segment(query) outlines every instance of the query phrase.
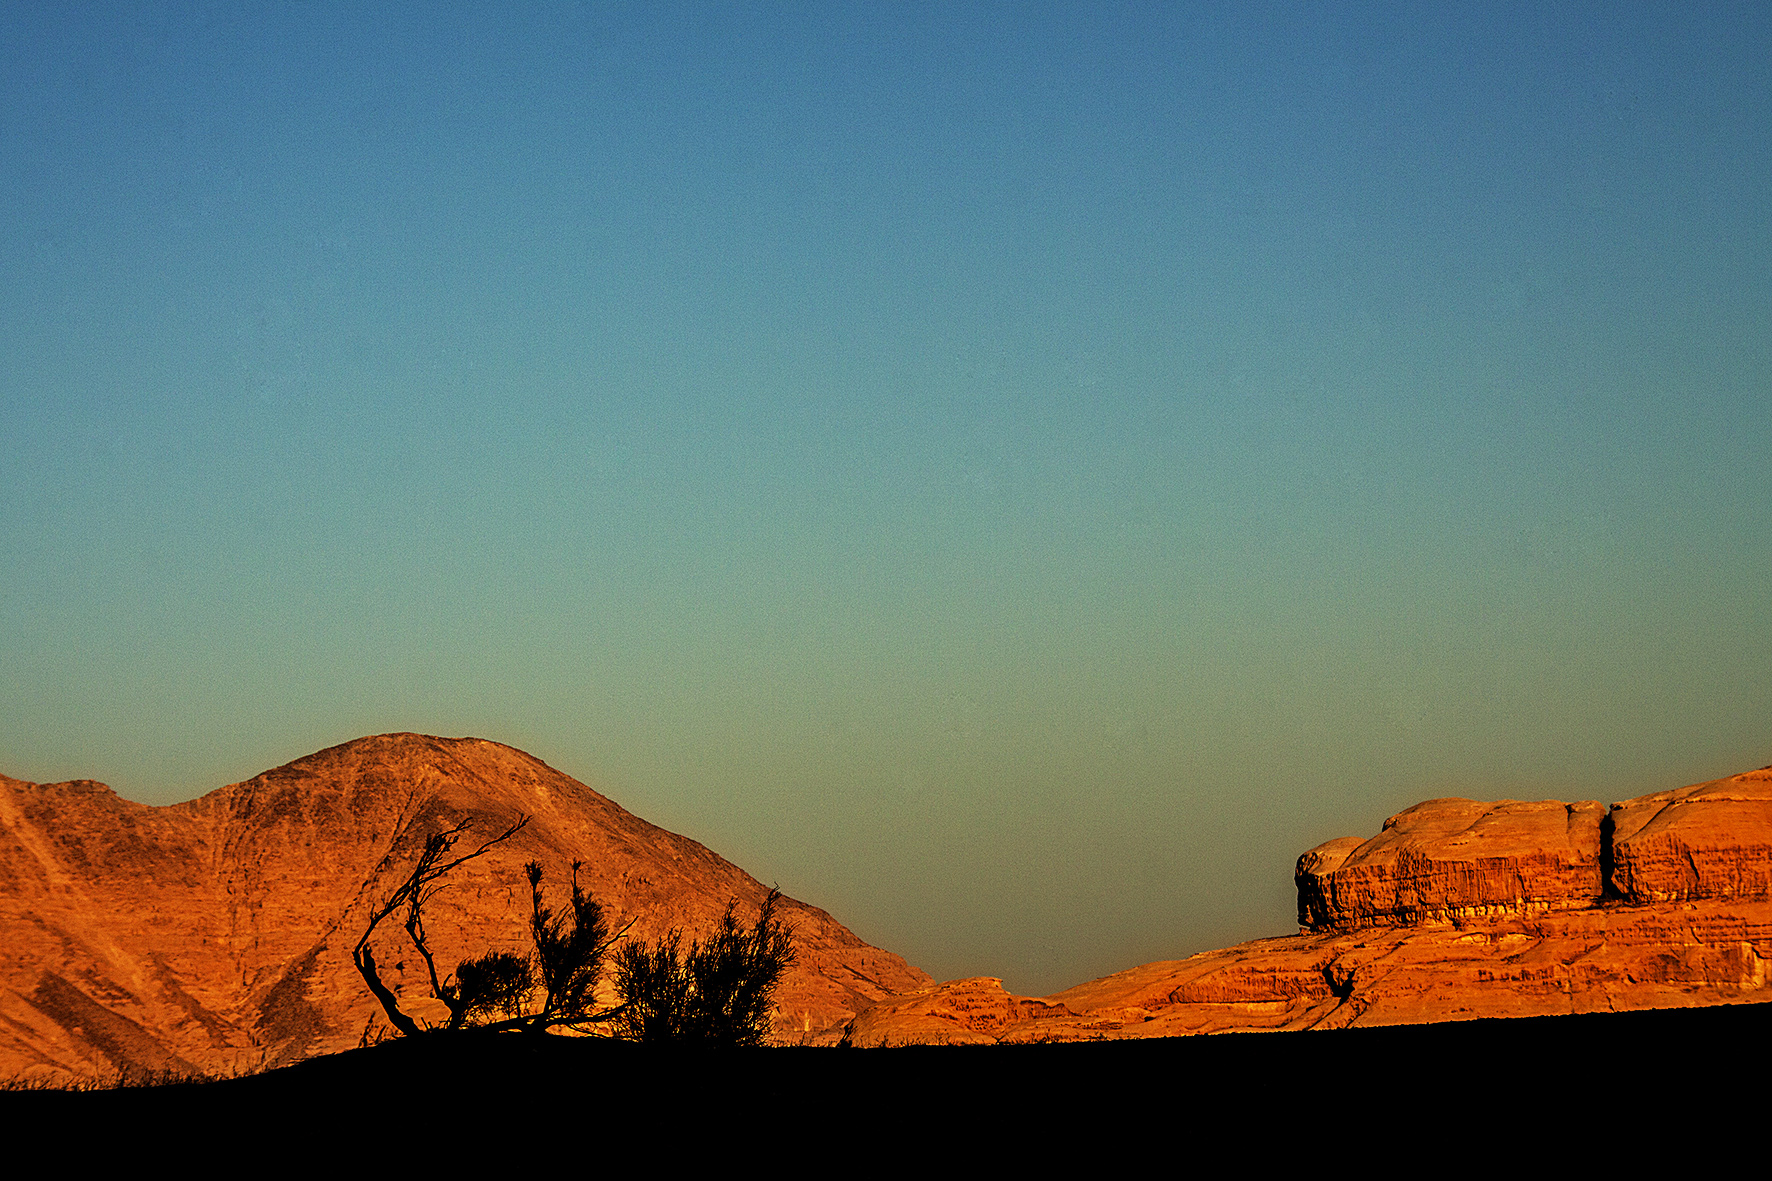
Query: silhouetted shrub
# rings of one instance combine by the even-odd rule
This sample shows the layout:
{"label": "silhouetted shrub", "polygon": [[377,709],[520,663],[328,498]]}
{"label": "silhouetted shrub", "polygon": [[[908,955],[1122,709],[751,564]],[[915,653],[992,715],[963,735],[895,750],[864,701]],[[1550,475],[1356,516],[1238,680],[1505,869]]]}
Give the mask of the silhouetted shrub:
{"label": "silhouetted shrub", "polygon": [[463,1016],[463,1024],[480,1024],[497,1017],[514,1018],[522,1015],[534,990],[533,976],[528,957],[501,950],[473,960],[464,961],[456,968],[454,988]]}
{"label": "silhouetted shrub", "polygon": [[644,1043],[697,1043],[724,1047],[762,1044],[769,1031],[769,1015],[774,992],[787,968],[795,961],[790,930],[774,916],[781,895],[773,889],[764,901],[755,924],[747,930],[737,922],[734,903],[728,903],[718,930],[705,941],[692,941],[686,954],[681,951],[681,932],[675,930],[650,949],[633,943],[622,947],[616,957],[616,988],[623,1001],[612,1022],[616,1035]]}

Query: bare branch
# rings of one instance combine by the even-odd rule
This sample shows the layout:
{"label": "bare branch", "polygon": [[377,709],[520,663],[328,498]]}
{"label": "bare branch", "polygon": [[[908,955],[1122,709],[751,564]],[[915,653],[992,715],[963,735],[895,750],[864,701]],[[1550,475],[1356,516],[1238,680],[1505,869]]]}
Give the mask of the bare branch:
{"label": "bare branch", "polygon": [[441,887],[431,885],[456,868],[480,856],[520,831],[530,819],[522,814],[517,821],[500,834],[488,840],[471,852],[444,862],[469,826],[465,819],[430,836],[410,874],[374,911],[352,954],[354,964],[393,1025],[408,1036],[421,1032],[418,1023],[399,1008],[397,996],[381,981],[369,940],[380,923],[403,905],[408,908],[407,930],[425,960],[430,974],[433,994],[451,1009],[451,1027],[457,1025],[455,1010],[437,977],[435,965],[424,938],[420,909]]}

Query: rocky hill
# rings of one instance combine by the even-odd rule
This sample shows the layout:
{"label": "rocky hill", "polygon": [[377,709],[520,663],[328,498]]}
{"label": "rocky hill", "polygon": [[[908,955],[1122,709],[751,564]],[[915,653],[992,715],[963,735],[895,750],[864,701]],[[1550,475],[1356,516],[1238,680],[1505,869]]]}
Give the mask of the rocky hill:
{"label": "rocky hill", "polygon": [[[443,965],[497,947],[524,950],[528,900],[523,864],[540,860],[557,903],[568,895],[571,862],[582,859],[587,886],[637,938],[707,931],[734,898],[742,916],[754,915],[768,890],[748,874],[692,840],[659,829],[528,754],[493,742],[396,734],[354,740],[179,805],[152,807],[131,803],[95,781],[35,785],[0,776],[0,1077],[36,1070],[100,1073],[120,1069],[228,1071],[355,1047],[379,1013],[349,958],[370,908],[404,877],[428,834],[463,820],[481,840],[505,830],[521,814],[532,819],[517,836],[457,870],[426,912],[426,926]],[[867,945],[822,910],[790,899],[780,913],[794,927],[800,959],[777,994],[776,1037],[791,1041],[842,1027],[859,1009],[931,982],[898,956]],[[422,966],[396,925],[375,946],[386,975],[408,999],[427,997]]]}
{"label": "rocky hill", "polygon": [[1043,998],[1012,997],[995,977],[955,981],[880,1003],[856,1017],[850,1032],[857,1043],[980,1042],[1146,1037],[1239,1030],[1329,1028],[1719,1004],[1772,998],[1772,767],[1607,806],[1595,802],[1430,800],[1390,818],[1376,837],[1332,840],[1301,855],[1296,872],[1300,933],[1138,967]]}

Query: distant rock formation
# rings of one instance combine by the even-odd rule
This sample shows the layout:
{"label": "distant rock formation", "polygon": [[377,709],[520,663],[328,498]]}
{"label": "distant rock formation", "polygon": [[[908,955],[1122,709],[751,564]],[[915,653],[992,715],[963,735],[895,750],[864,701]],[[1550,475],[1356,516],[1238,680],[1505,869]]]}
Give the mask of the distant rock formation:
{"label": "distant rock formation", "polygon": [[1719,1004],[1772,998],[1772,767],[1604,807],[1597,802],[1428,800],[1390,818],[1376,837],[1332,840],[1301,855],[1296,872],[1300,933],[1141,966],[1037,1000],[1014,997],[993,979],[955,981],[884,1001],[858,1015],[848,1030],[855,1044],[1053,1041],[1416,1023],[1477,1018]]}
{"label": "distant rock formation", "polygon": [[1377,837],[1367,840],[1351,837],[1330,841],[1301,855],[1296,874],[1300,926],[1312,931],[1347,930],[1370,926],[1413,926],[1428,922],[1534,914],[1595,906],[1604,896],[1602,866],[1606,809],[1594,800],[1567,805],[1554,801],[1485,803],[1459,799],[1437,799],[1418,804],[1388,819]]}
{"label": "distant rock formation", "polygon": [[[695,841],[656,828],[528,754],[490,741],[394,734],[348,742],[185,803],[154,808],[123,800],[99,782],[33,784],[0,777],[0,1078],[37,1069],[89,1074],[125,1069],[226,1071],[356,1046],[379,1013],[349,959],[370,908],[403,877],[428,834],[465,819],[480,839],[500,833],[521,813],[533,819],[516,837],[456,871],[426,912],[427,928],[443,964],[499,946],[523,951],[529,904],[523,863],[540,860],[555,902],[565,901],[575,858],[590,889],[637,938],[653,939],[676,927],[692,934],[711,929],[730,899],[752,916],[768,891],[756,880]],[[930,978],[895,955],[867,945],[820,909],[787,899],[780,915],[794,926],[799,961],[777,993],[776,1038],[791,1041],[835,1029],[878,1000],[927,985]],[[422,966],[396,925],[375,944],[386,975],[419,1012],[429,1003]]]}
{"label": "distant rock formation", "polygon": [[1302,854],[1296,873],[1300,925],[1314,932],[1587,909],[1613,902],[1631,906],[1704,900],[1761,901],[1772,899],[1772,769],[1637,798],[1605,809],[1597,802],[1482,803],[1456,799],[1427,800],[1389,819],[1374,839],[1341,838]]}
{"label": "distant rock formation", "polygon": [[1761,901],[1772,899],[1772,767],[1722,780],[1645,796],[1613,807],[1611,815],[1609,883],[1617,898],[1634,905],[1712,900]]}
{"label": "distant rock formation", "polygon": [[1065,1021],[1077,1015],[1061,1003],[1012,995],[1003,988],[1001,978],[981,977],[952,981],[880,1003],[858,1015],[845,1032],[853,1044],[868,1046],[933,1043],[948,1044],[985,1044],[1003,1041],[1002,1030],[1015,1029],[1019,1041],[1040,1041],[1044,1022],[1059,1022],[1058,1028],[1069,1028]]}

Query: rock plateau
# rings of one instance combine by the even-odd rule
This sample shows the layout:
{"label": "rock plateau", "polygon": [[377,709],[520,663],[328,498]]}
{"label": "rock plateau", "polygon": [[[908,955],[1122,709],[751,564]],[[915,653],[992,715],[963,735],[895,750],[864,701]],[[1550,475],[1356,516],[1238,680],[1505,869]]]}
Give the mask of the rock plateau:
{"label": "rock plateau", "polygon": [[1154,1037],[1231,1031],[1325,1028],[1706,1005],[1772,998],[1772,767],[1607,806],[1595,802],[1430,800],[1390,818],[1376,837],[1332,840],[1301,855],[1296,872],[1300,933],[1138,967],[1040,999],[1014,997],[992,978],[954,981],[882,1002],[856,1016],[849,1031],[856,1044],[1015,1042]]}

